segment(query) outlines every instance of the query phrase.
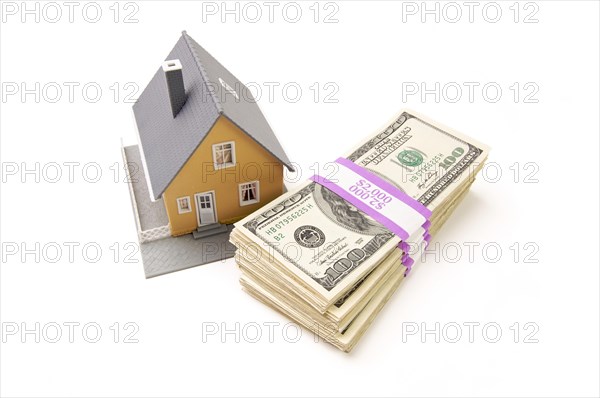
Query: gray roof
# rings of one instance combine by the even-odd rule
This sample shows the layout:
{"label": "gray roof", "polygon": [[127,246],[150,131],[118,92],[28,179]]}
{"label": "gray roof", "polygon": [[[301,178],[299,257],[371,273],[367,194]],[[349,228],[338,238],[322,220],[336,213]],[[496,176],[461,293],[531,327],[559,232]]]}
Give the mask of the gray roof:
{"label": "gray roof", "polygon": [[[181,37],[165,60],[180,59],[187,100],[177,117],[173,118],[164,73],[160,67],[133,107],[134,114],[138,129],[141,149],[147,170],[151,191],[154,201],[160,197],[206,136],[220,115],[224,115],[289,169],[293,170],[292,165],[249,90],[232,74],[187,34],[184,30]],[[237,98],[223,87],[219,79],[221,79],[237,92]]]}

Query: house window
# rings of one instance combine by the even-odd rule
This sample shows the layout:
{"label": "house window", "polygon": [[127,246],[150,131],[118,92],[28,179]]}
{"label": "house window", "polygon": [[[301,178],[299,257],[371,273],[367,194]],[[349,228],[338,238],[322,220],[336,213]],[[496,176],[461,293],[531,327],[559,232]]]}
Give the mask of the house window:
{"label": "house window", "polygon": [[234,166],[235,164],[235,146],[233,141],[229,142],[214,144],[213,147],[213,160],[215,169],[217,169]]}
{"label": "house window", "polygon": [[177,198],[178,213],[181,214],[188,213],[192,211],[190,202],[190,198],[191,197],[187,196],[185,197]]}
{"label": "house window", "polygon": [[239,185],[240,202],[240,206],[250,205],[251,204],[258,203],[260,198],[259,188],[259,184],[258,180],[253,182],[245,183]]}

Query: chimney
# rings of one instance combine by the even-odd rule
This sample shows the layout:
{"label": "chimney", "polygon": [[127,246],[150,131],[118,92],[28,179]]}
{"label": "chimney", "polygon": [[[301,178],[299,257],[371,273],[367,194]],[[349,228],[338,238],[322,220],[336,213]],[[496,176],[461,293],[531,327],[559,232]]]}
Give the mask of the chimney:
{"label": "chimney", "polygon": [[171,109],[174,118],[175,118],[183,106],[186,100],[185,90],[182,72],[182,66],[178,58],[177,59],[165,61],[162,66],[165,76]]}

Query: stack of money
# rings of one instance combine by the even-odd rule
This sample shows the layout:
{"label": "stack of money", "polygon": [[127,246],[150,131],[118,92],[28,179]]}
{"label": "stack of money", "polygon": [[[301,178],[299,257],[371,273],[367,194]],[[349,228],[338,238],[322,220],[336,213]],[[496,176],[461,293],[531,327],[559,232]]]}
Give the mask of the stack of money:
{"label": "stack of money", "polygon": [[[244,289],[256,299],[281,312],[340,349],[349,352],[354,347],[381,309],[408,275],[414,262],[464,197],[487,158],[489,148],[470,138],[410,112],[403,112],[357,147],[353,151],[322,169],[326,171],[236,223],[230,239],[237,249],[236,262],[242,272],[240,282]],[[357,177],[354,184],[345,184],[346,180]]]}

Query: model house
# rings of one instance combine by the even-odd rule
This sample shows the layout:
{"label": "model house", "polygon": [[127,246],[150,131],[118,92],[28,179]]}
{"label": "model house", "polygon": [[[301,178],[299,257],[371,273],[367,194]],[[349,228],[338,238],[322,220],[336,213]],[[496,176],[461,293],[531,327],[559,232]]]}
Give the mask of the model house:
{"label": "model house", "polygon": [[171,236],[187,234],[205,226],[234,223],[283,193],[283,167],[293,170],[290,161],[250,92],[243,84],[184,31],[172,50],[155,74],[133,107],[139,138],[139,151],[151,201],[162,201],[166,211]]}

